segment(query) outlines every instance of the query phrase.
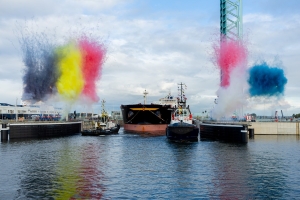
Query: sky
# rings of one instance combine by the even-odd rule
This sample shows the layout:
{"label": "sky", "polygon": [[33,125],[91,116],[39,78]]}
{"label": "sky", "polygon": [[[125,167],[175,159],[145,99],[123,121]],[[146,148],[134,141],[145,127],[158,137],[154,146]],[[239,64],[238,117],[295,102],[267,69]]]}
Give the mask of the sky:
{"label": "sky", "polygon": [[[26,31],[30,33],[45,33],[59,42],[63,42],[81,32],[91,35],[101,41],[107,49],[106,59],[103,67],[101,79],[97,83],[97,91],[100,101],[93,105],[74,104],[70,107],[70,111],[83,112],[87,110],[100,111],[101,100],[105,100],[107,110],[119,110],[121,104],[143,103],[143,92],[146,88],[148,94],[147,99],[148,103],[156,101],[170,93],[177,97],[177,84],[182,82],[187,85],[186,95],[188,104],[195,116],[213,108],[220,82],[220,72],[218,68],[212,61],[213,44],[219,40],[219,20],[220,0],[214,0],[120,0],[15,0],[0,0],[0,85],[1,91],[0,102],[12,104],[20,104],[23,92],[23,79],[25,66],[22,59],[22,53],[20,45],[20,35]],[[280,63],[288,81],[285,87],[284,95],[279,97],[253,97],[245,98],[245,103],[242,113],[255,113],[259,115],[274,115],[275,111],[283,111],[284,115],[290,115],[300,113],[300,101],[299,72],[298,67],[300,63],[300,1],[296,0],[283,1],[279,0],[243,0],[243,36],[246,41],[249,54],[247,64],[248,68],[263,60],[269,63]],[[46,102],[50,104],[65,106],[60,102]]]}

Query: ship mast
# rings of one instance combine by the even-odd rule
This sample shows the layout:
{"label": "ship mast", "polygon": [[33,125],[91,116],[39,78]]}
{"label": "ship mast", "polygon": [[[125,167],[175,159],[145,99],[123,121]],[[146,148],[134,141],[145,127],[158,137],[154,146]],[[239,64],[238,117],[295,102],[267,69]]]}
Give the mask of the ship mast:
{"label": "ship mast", "polygon": [[146,103],[148,91],[147,93],[146,88],[143,94],[144,94],[143,98],[144,96],[144,106]]}
{"label": "ship mast", "polygon": [[[184,83],[180,82],[182,83],[178,84],[178,96],[180,96],[176,99],[178,99],[178,106],[182,106],[180,107],[184,108],[186,107],[186,100],[187,98],[185,96],[184,91],[187,87]],[[183,87],[184,85],[185,87],[185,88]]]}
{"label": "ship mast", "polygon": [[105,109],[105,105],[106,101],[104,100],[101,101],[101,106],[102,108],[101,113],[102,117],[106,115],[107,115],[107,113]]}

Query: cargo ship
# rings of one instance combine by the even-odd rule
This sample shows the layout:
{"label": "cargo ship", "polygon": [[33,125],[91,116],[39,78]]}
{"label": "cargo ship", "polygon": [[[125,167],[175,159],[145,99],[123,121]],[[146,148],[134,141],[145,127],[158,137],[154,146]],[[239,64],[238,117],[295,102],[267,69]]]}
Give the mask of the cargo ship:
{"label": "cargo ship", "polygon": [[171,121],[171,114],[177,104],[177,100],[173,98],[173,96],[169,93],[166,97],[159,99],[159,101],[147,104],[146,99],[148,93],[145,89],[144,93],[144,103],[124,105],[120,106],[123,118],[124,126],[124,132],[131,132],[145,134],[155,135],[160,136],[165,135],[166,129],[168,125]]}

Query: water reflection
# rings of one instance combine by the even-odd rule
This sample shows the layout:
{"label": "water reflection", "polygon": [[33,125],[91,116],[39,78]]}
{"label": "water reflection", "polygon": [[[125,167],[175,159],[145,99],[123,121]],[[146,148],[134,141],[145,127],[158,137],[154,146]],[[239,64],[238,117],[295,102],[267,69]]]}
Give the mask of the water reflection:
{"label": "water reflection", "polygon": [[300,135],[256,135],[255,138],[258,141],[267,141],[272,142],[276,141],[285,142],[291,142],[298,141],[299,143],[300,139]]}
{"label": "water reflection", "polygon": [[103,163],[98,161],[103,153],[104,149],[99,145],[94,144],[96,143],[88,143],[83,146],[82,150],[81,159],[81,166],[79,170],[79,174],[80,178],[78,182],[77,183],[77,187],[76,189],[79,195],[72,196],[74,197],[72,198],[76,198],[95,199],[101,199],[105,190],[101,182],[104,175],[102,171],[100,169],[104,168]]}
{"label": "water reflection", "polygon": [[57,157],[57,161],[55,169],[56,172],[53,181],[56,184],[51,193],[55,198],[56,199],[60,200],[61,199],[68,199],[73,196],[77,194],[76,185],[77,187],[76,183],[80,180],[79,172],[80,162],[80,152],[77,145],[72,144],[72,141],[67,140],[63,140],[61,144],[60,148],[58,148]]}
{"label": "water reflection", "polygon": [[249,194],[251,194],[250,189],[247,181],[250,175],[248,174],[247,167],[247,163],[249,159],[248,153],[247,144],[236,144],[216,142],[211,142],[212,148],[210,149],[212,158],[211,157],[210,162],[208,165],[212,168],[213,172],[211,179],[212,179],[212,187],[210,187],[210,198],[215,199],[236,199],[249,198]]}
{"label": "water reflection", "polygon": [[[105,168],[99,158],[103,155],[104,148],[97,144],[96,141],[91,141],[79,142],[71,138],[62,138],[38,140],[37,139],[29,140],[20,140],[9,143],[15,146],[18,145],[22,147],[22,151],[18,158],[14,160],[15,164],[19,158],[21,162],[17,165],[19,166],[17,177],[18,175],[20,182],[16,184],[20,187],[15,195],[16,198],[21,199],[41,199],[45,198],[50,199],[100,199],[103,195],[104,188],[101,182],[104,175],[100,169]],[[4,144],[1,148],[5,147]]]}
{"label": "water reflection", "polygon": [[181,173],[188,178],[191,173],[192,173],[191,168],[191,167],[193,164],[193,158],[195,155],[194,149],[195,150],[197,146],[197,143],[183,142],[176,142],[168,141],[168,145],[172,151],[172,156],[169,158],[173,160],[172,163],[174,163],[175,169],[175,175],[181,174]]}
{"label": "water reflection", "polygon": [[254,198],[269,198],[274,199],[283,198],[287,198],[290,188],[287,187],[287,183],[289,179],[286,172],[290,167],[290,163],[285,162],[286,157],[288,156],[288,152],[284,153],[279,151],[284,151],[290,149],[285,147],[287,143],[290,144],[291,137],[287,136],[281,136],[275,135],[267,137],[264,135],[257,135],[255,139],[255,143],[251,144],[250,154],[251,154],[248,167],[249,174],[251,175],[249,180],[249,187],[252,187],[254,190]]}
{"label": "water reflection", "polygon": [[262,163],[258,164],[260,165],[254,164],[255,169],[251,168],[250,167],[250,172],[249,187],[253,188],[254,190],[254,195],[252,195],[256,198],[261,198],[265,199],[267,198],[276,199],[285,197],[286,180],[286,176],[283,173],[284,169],[282,169],[282,163],[279,158],[274,157],[262,156],[257,157],[259,158],[255,158],[255,163],[258,161]]}
{"label": "water reflection", "polygon": [[214,143],[213,148],[210,149],[215,155],[210,164],[213,168],[214,174],[212,181],[213,185],[212,189],[210,193],[210,198],[231,199],[240,199],[244,198],[248,199],[265,198],[282,198],[287,191],[278,188],[286,188],[286,177],[283,172],[284,172],[285,163],[282,162],[282,158],[275,153],[277,151],[260,151],[259,149],[249,148],[249,145],[240,145],[221,143]]}
{"label": "water reflection", "polygon": [[300,191],[299,187],[300,173],[299,162],[300,146],[296,136],[257,136],[247,144],[233,144],[209,141],[205,142],[183,143],[170,142],[164,137],[143,137],[132,134],[123,134],[121,131],[120,135],[100,137],[83,137],[79,136],[38,140],[27,140],[0,144],[0,199],[151,199],[285,199],[299,199]]}
{"label": "water reflection", "polygon": [[169,184],[170,196],[171,199],[179,199],[201,197],[205,195],[201,191],[201,185],[203,185],[203,177],[201,171],[202,166],[199,165],[199,161],[198,142],[179,142],[167,141],[168,148],[172,152],[168,156],[169,161],[168,170],[172,179],[165,184]]}
{"label": "water reflection", "polygon": [[52,181],[55,176],[55,171],[56,159],[55,152],[52,151],[52,149],[44,148],[44,146],[47,146],[50,141],[46,140],[37,140],[33,149],[32,146],[32,142],[27,140],[20,141],[14,142],[14,145],[22,145],[22,150],[20,156],[20,160],[21,162],[19,166],[18,175],[20,182],[19,187],[17,190],[18,193],[17,196],[22,199],[23,198],[30,199],[43,198],[48,196],[48,192],[54,187]]}

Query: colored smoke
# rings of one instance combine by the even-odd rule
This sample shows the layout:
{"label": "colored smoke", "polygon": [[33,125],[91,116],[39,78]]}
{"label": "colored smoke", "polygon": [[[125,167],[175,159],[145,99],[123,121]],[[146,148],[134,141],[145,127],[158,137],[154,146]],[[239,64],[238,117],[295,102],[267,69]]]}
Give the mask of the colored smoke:
{"label": "colored smoke", "polygon": [[77,100],[79,97],[83,88],[84,82],[81,70],[81,64],[82,62],[81,53],[79,49],[74,42],[72,42],[68,44],[57,49],[56,53],[58,58],[57,66],[59,70],[60,77],[58,79],[57,84],[56,82],[58,92],[64,99],[69,101]]}
{"label": "colored smoke", "polygon": [[216,65],[220,68],[222,76],[221,81],[221,87],[228,87],[230,84],[230,79],[232,70],[238,66],[243,64],[246,63],[247,57],[247,50],[244,44],[240,41],[236,41],[228,39],[227,40],[224,36],[219,44],[217,44],[213,45],[214,53],[214,57],[213,59]]}
{"label": "colored smoke", "polygon": [[250,87],[249,88],[249,92],[250,96],[275,96],[282,95],[284,92],[284,87],[287,82],[287,78],[285,77],[283,69],[277,67],[273,67],[269,66],[266,62],[262,62],[264,63],[258,64],[250,68],[249,73],[249,77],[248,82]]}
{"label": "colored smoke", "polygon": [[212,117],[215,119],[221,119],[225,117],[226,118],[230,116],[231,117],[233,113],[240,114],[238,110],[242,108],[247,104],[247,100],[248,96],[244,91],[247,86],[246,78],[246,69],[245,71],[243,67],[239,68],[237,66],[231,73],[232,77],[231,78],[231,84],[227,87],[220,87],[217,92],[217,97],[218,95],[217,101],[212,112]]}
{"label": "colored smoke", "polygon": [[244,89],[247,85],[246,78],[246,72],[248,51],[245,44],[241,41],[235,41],[224,38],[220,42],[213,45],[214,55],[213,60],[214,64],[218,66],[221,72],[221,82],[220,87],[217,92],[217,101],[212,112],[212,117],[216,119],[220,119],[229,115],[231,116],[235,111],[245,105],[247,96],[248,95],[244,93]]}
{"label": "colored smoke", "polygon": [[78,100],[82,97],[89,103],[97,102],[99,98],[96,91],[96,82],[100,79],[106,51],[102,43],[84,36],[76,40],[69,42],[62,46],[55,45],[47,38],[46,34],[35,34],[37,35],[22,36],[20,40],[21,49],[23,53],[23,61],[25,65],[23,80],[23,87],[24,87],[22,100],[34,103],[38,101],[46,101],[51,96],[58,94],[62,100],[69,102],[74,102]]}
{"label": "colored smoke", "polygon": [[55,68],[55,56],[53,51],[54,47],[44,35],[40,34],[42,35],[23,36],[20,42],[23,53],[23,61],[25,65],[23,80],[23,94],[22,99],[32,101],[32,102],[41,101],[45,100],[48,96],[56,92],[55,89],[55,83],[57,79],[57,74]]}
{"label": "colored smoke", "polygon": [[96,81],[101,78],[102,66],[103,61],[104,63],[104,59],[106,52],[106,50],[99,44],[90,40],[86,37],[82,37],[79,43],[82,54],[83,59],[82,57],[83,70],[82,68],[83,76],[85,81],[83,91],[82,93],[92,101],[95,102],[99,101],[99,99],[96,93]]}

